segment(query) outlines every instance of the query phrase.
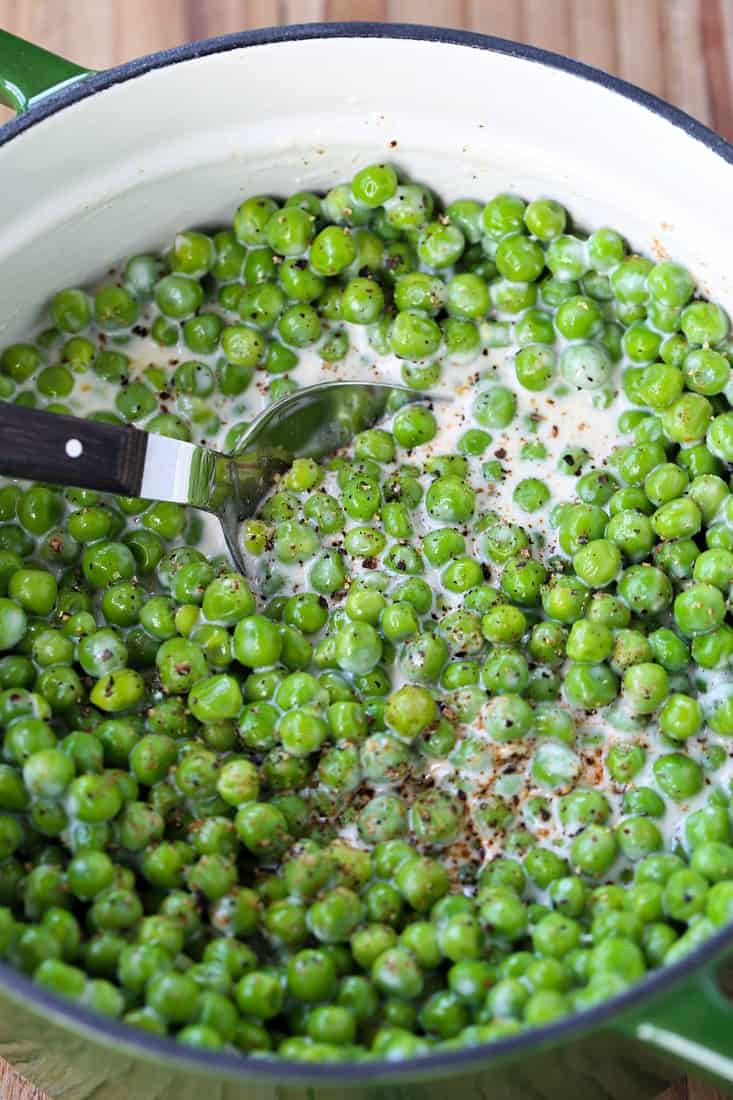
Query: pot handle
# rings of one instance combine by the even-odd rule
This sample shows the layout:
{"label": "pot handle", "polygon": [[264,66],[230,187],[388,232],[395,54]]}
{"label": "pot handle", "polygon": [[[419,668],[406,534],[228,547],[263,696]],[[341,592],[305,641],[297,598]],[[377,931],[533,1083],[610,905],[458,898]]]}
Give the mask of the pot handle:
{"label": "pot handle", "polygon": [[22,114],[44,97],[92,74],[94,70],[84,68],[0,28],[0,103]]}
{"label": "pot handle", "polygon": [[687,981],[666,992],[651,1005],[644,1006],[623,1017],[616,1026],[627,1036],[655,1049],[659,1054],[681,1063],[683,1068],[694,1069],[724,1087],[733,1086],[733,1002],[721,989],[717,974],[727,964],[719,958],[703,966]]}

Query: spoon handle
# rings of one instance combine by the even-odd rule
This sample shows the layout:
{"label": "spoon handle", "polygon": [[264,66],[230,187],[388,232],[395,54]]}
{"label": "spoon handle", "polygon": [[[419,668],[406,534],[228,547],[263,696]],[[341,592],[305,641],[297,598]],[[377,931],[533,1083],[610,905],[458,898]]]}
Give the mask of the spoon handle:
{"label": "spoon handle", "polygon": [[127,496],[192,505],[210,511],[218,511],[229,494],[230,461],[215,452],[191,443],[148,433],[136,428],[56,414],[12,404],[0,403],[0,474],[61,485],[87,488]]}
{"label": "spoon handle", "polygon": [[122,426],[41,411],[16,404],[2,403],[0,407],[0,473],[9,476],[92,489],[130,496],[139,496],[144,472],[148,435],[130,426]]}

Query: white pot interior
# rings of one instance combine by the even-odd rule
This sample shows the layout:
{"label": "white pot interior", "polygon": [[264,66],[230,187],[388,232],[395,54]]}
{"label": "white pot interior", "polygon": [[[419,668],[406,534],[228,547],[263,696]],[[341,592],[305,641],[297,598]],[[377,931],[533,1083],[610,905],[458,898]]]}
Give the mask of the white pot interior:
{"label": "white pot interior", "polygon": [[703,290],[733,307],[733,279],[730,262],[732,165],[670,120],[598,83],[533,60],[449,43],[385,38],[332,38],[262,44],[184,61],[131,78],[46,118],[0,148],[3,217],[0,229],[0,343],[27,333],[45,300],[59,288],[87,282],[123,256],[161,244],[183,226],[225,223],[245,194],[327,188],[365,163],[386,158],[412,177],[428,183],[447,200],[511,190],[528,197],[551,195],[564,203],[581,226],[613,225],[624,233],[635,248],[659,257],[668,253],[691,267]]}

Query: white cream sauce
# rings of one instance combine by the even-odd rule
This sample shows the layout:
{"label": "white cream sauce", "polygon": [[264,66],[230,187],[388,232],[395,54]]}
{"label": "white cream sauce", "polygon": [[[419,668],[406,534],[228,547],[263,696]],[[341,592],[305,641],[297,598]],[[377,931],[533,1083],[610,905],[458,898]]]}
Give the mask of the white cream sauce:
{"label": "white cream sauce", "polygon": [[[518,396],[517,415],[508,427],[490,432],[494,439],[482,459],[472,460],[472,485],[477,494],[477,513],[492,509],[507,521],[524,526],[532,540],[533,552],[545,557],[557,552],[555,533],[548,519],[554,505],[574,500],[575,478],[560,470],[558,462],[567,447],[585,447],[593,458],[590,467],[601,467],[620,440],[616,424],[626,400],[619,392],[608,407],[596,407],[593,393],[564,385],[539,393],[530,393],[517,383],[512,364],[515,348],[485,348],[472,363],[444,363],[440,382],[431,391],[449,396],[449,402],[434,404],[439,428],[434,440],[415,453],[415,461],[422,462],[430,455],[456,454],[458,439],[468,427],[475,427],[470,410],[477,391],[494,381],[508,385]],[[481,858],[489,859],[501,854],[506,833],[475,825],[478,811],[488,795],[517,796],[512,828],[528,827],[541,842],[566,855],[571,838],[564,836],[557,814],[558,795],[565,793],[535,786],[529,771],[537,742],[533,736],[505,744],[488,742],[481,713],[460,731],[463,737],[475,735],[486,742],[486,753],[474,769],[461,771],[448,759],[426,764],[426,776],[458,803],[457,791],[462,790],[468,829],[479,833]],[[653,723],[634,733],[624,733],[613,727],[602,713],[575,712],[579,776],[572,785],[602,788],[612,806],[611,825],[621,820],[624,788],[613,783],[602,764],[612,744],[632,740],[646,749],[646,763],[633,784],[654,786],[653,768],[656,758],[674,748],[662,744]],[[393,356],[378,356],[369,346],[365,329],[341,325],[349,330],[350,349],[339,364],[324,363],[314,349],[304,350],[290,376],[300,387],[332,379],[400,380],[400,361]],[[683,819],[708,800],[711,785],[727,789],[733,777],[733,749],[705,727],[681,749],[699,760],[707,744],[721,743],[728,757],[720,770],[705,772],[705,788],[695,797],[679,805],[667,800],[665,816],[655,822],[663,832],[665,850],[683,841]],[[194,441],[220,448],[232,423],[250,420],[268,404],[267,390],[271,377],[259,371],[245,393],[234,400],[217,394],[203,399],[222,420],[217,432],[194,431]],[[171,375],[178,364],[195,357],[184,347],[162,348],[142,334],[118,346],[132,361],[130,381],[145,380],[145,368],[153,364]],[[117,389],[89,371],[77,377],[74,392],[65,402],[78,414],[113,408]],[[518,509],[511,497],[518,480],[530,477],[541,478],[552,494],[546,508],[529,515]],[[706,711],[733,692],[733,672],[729,669],[704,673],[705,684],[700,699]],[[217,520],[204,515],[199,548],[210,558],[227,552]],[[307,566],[277,566],[284,595],[307,589]],[[546,821],[527,823],[523,815],[528,798],[546,796],[551,811]],[[505,473],[502,480],[489,481],[476,474],[485,459],[499,459]],[[412,514],[417,545],[420,535],[437,526],[421,506]],[[521,455],[527,442],[542,442],[548,454],[536,461]],[[437,605],[442,615],[461,603],[462,596],[440,593]],[[341,834],[350,844],[361,844],[353,821],[345,821]],[[439,593],[439,571],[425,562],[424,580]],[[367,573],[361,561],[347,558],[352,581]],[[466,851],[459,845],[445,852],[445,858],[459,863]],[[481,558],[477,537],[466,538],[466,553]],[[612,387],[618,392],[623,362],[615,366]],[[623,876],[626,863],[619,858],[610,877]],[[151,323],[153,312],[148,308],[138,322],[144,329]],[[328,473],[322,487],[334,493],[335,474]],[[178,405],[172,391],[165,408],[176,413]],[[254,563],[251,576],[257,592],[259,567]],[[228,323],[236,323],[236,316],[219,311]],[[491,584],[498,580],[499,569],[492,568]],[[399,671],[396,663],[393,687],[399,686]],[[405,578],[398,576],[389,579],[396,584]],[[213,368],[216,356],[207,358]]]}

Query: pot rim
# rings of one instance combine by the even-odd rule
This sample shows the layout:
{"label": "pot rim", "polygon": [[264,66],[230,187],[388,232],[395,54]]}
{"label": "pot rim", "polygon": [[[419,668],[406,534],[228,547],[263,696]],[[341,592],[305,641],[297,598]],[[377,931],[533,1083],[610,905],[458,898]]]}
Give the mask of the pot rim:
{"label": "pot rim", "polygon": [[615,92],[661,117],[710,149],[726,161],[733,164],[733,144],[705,124],[662,98],[602,69],[543,48],[473,31],[411,23],[381,23],[370,21],[337,21],[265,27],[227,34],[185,44],[139,57],[115,67],[97,72],[47,94],[25,112],[0,126],[0,147],[44,119],[77,102],[106,89],[158,69],[195,59],[246,47],[296,41],[348,38],[384,38],[442,43],[507,55],[562,71]]}
{"label": "pot rim", "polygon": [[[34,983],[29,977],[0,962],[0,982],[10,997],[29,1003],[56,1022],[69,1022],[88,1037],[114,1044],[115,1049],[184,1068],[223,1073],[230,1077],[268,1079],[293,1084],[340,1084],[417,1079],[481,1068],[489,1062],[508,1059],[525,1049],[580,1036],[637,1007],[648,998],[667,992],[682,978],[705,973],[733,939],[733,927],[722,929],[677,963],[655,970],[624,992],[596,1006],[553,1023],[489,1043],[392,1062],[384,1060],[320,1064],[191,1048],[176,1044],[172,1038],[156,1036],[80,1007]],[[86,98],[157,69],[245,47],[321,39],[384,38],[454,45],[505,55],[558,70],[601,86],[657,115],[733,166],[733,145],[703,123],[659,97],[605,71],[545,49],[471,31],[415,24],[363,22],[356,21],[275,26],[233,33],[156,52],[90,76],[47,95],[25,113],[0,127],[0,147],[40,122]]]}

